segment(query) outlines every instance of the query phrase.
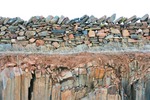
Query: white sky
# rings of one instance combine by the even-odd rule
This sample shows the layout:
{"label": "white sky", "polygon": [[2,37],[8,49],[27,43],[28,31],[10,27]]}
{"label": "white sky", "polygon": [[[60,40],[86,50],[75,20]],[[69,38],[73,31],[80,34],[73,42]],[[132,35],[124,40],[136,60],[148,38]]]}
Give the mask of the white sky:
{"label": "white sky", "polygon": [[110,16],[114,13],[118,14],[117,15],[117,17],[125,16],[126,17],[130,17],[134,15],[136,15],[139,17],[141,17],[147,13],[150,14],[150,0],[0,0],[1,1],[0,10],[0,16],[7,17],[20,17],[25,20],[28,20],[30,17],[38,15],[38,16],[42,15],[42,16],[46,17],[49,15],[53,15],[53,16],[57,15],[59,16],[63,15],[68,17],[70,18],[74,18],[83,16],[85,14],[90,15],[94,15],[94,16],[99,18],[103,16],[104,15]]}

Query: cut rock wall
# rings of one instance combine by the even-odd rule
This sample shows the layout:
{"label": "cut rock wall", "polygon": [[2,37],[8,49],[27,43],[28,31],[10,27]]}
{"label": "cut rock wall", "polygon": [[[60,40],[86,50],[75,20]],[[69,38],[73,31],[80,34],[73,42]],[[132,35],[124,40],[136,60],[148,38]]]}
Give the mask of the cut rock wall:
{"label": "cut rock wall", "polygon": [[0,96],[1,100],[149,100],[150,98],[149,92],[150,92],[149,86],[150,82],[149,80],[150,70],[149,65],[150,53],[145,53],[136,52],[132,53],[116,53],[118,54],[113,53],[109,54],[110,53],[85,53],[66,55],[51,55],[29,54],[31,55],[25,54],[9,54],[1,55],[0,62],[1,69],[0,78]]}
{"label": "cut rock wall", "polygon": [[[135,45],[137,47],[144,47],[144,45],[149,44],[150,34],[150,28],[149,26],[150,22],[149,15],[147,14],[140,18],[136,16],[135,15],[129,18],[121,17],[117,19],[116,18],[116,14],[111,15],[110,17],[104,16],[100,18],[97,18],[93,16],[89,16],[85,15],[79,18],[69,19],[68,17],[60,16],[49,16],[45,18],[41,16],[35,16],[28,20],[30,21],[25,21],[18,17],[14,18],[10,18],[0,17],[0,51],[30,51],[34,52],[39,50],[46,51],[54,50],[60,48],[64,48],[68,47],[71,48],[84,44],[88,46],[89,47],[93,47],[98,46],[103,47],[107,46],[109,47],[116,48],[120,47],[120,49],[124,49],[124,47],[130,47]],[[114,44],[118,46],[113,47]]]}

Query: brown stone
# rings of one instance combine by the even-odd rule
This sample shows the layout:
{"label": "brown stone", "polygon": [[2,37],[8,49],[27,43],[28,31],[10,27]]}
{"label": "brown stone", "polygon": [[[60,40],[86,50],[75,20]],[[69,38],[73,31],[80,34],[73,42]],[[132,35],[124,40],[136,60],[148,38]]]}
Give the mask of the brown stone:
{"label": "brown stone", "polygon": [[36,33],[35,31],[26,31],[25,36],[27,36],[27,38],[29,38],[33,37]]}
{"label": "brown stone", "polygon": [[122,33],[123,37],[128,37],[130,34],[128,30],[123,30]]}
{"label": "brown stone", "polygon": [[57,42],[53,42],[52,45],[56,48],[60,47],[60,44]]}
{"label": "brown stone", "polygon": [[148,26],[147,22],[142,22],[142,24],[141,28],[147,28]]}
{"label": "brown stone", "polygon": [[75,100],[73,98],[73,94],[71,90],[65,90],[67,91],[63,91],[61,94],[61,100]]}
{"label": "brown stone", "polygon": [[149,29],[144,29],[143,32],[145,33],[149,33]]}
{"label": "brown stone", "polygon": [[105,69],[103,68],[95,68],[95,78],[97,78],[102,79],[104,77]]}
{"label": "brown stone", "polygon": [[40,78],[41,76],[41,71],[40,70],[36,70],[36,73],[35,71],[36,78]]}
{"label": "brown stone", "polygon": [[36,39],[32,38],[28,40],[30,41],[28,42],[32,43],[35,42]]}
{"label": "brown stone", "polygon": [[132,39],[131,40],[129,37],[128,42],[133,43],[139,42],[137,41],[139,40]]}
{"label": "brown stone", "polygon": [[111,28],[111,33],[118,34],[120,33],[120,30],[113,28]]}
{"label": "brown stone", "polygon": [[36,40],[36,46],[39,46],[44,45],[45,42],[42,40]]}
{"label": "brown stone", "polygon": [[69,34],[69,39],[74,39],[74,35],[73,34]]}
{"label": "brown stone", "polygon": [[91,30],[90,30],[88,34],[89,37],[95,37],[95,32]]}
{"label": "brown stone", "polygon": [[110,29],[105,28],[104,31],[105,32],[107,33],[110,32]]}
{"label": "brown stone", "polygon": [[107,34],[101,31],[98,31],[97,37],[98,36],[102,38],[104,38]]}
{"label": "brown stone", "polygon": [[136,33],[136,30],[132,30],[134,29],[128,31],[131,33],[129,34]]}

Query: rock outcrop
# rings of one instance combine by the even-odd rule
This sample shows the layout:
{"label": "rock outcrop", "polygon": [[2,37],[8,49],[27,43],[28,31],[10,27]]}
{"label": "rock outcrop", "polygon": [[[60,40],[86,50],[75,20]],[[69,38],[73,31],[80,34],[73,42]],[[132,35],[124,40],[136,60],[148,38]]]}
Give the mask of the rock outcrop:
{"label": "rock outcrop", "polygon": [[89,53],[85,53],[65,55],[45,55],[29,54],[31,55],[23,54],[17,54],[19,55],[13,54],[1,55],[1,59],[0,66],[1,64],[0,83],[1,87],[0,90],[0,94],[1,100],[61,100],[150,100],[149,93],[150,89],[149,88],[150,81],[149,80],[150,71],[149,64],[150,53],[142,53],[136,52],[134,53],[126,53],[120,54],[122,53],[114,54],[116,53],[109,54],[103,53],[99,54]]}

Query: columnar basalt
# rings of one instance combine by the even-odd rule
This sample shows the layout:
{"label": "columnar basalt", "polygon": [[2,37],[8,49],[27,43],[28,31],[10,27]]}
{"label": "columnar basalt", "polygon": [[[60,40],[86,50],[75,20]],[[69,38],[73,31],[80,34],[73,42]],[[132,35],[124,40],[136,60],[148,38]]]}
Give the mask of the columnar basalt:
{"label": "columnar basalt", "polygon": [[149,67],[149,63],[150,53],[140,53],[119,53],[118,54],[112,53],[111,54],[107,53],[93,54],[95,53],[85,53],[65,55],[46,55],[40,54],[42,55],[32,54],[29,55],[25,54],[17,54],[19,55],[13,54],[1,55],[1,63],[0,61],[1,69],[1,73],[0,81],[1,87],[0,92],[0,96],[2,100],[58,100],[149,100],[149,73],[150,69]]}

